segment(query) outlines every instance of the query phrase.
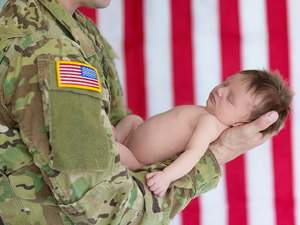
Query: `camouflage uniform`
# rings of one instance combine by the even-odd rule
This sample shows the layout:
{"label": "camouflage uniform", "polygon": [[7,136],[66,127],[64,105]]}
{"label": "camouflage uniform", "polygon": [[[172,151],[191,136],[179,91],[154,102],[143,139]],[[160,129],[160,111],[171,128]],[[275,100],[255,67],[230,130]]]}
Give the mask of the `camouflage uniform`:
{"label": "camouflage uniform", "polygon": [[[191,199],[215,187],[221,176],[220,169],[213,155],[209,150],[189,174],[173,183],[164,197],[160,198],[154,195],[145,184],[145,174],[151,171],[159,170],[171,163],[172,159],[162,163],[158,163],[135,172],[130,171],[120,163],[120,157],[116,150],[111,124],[115,125],[120,119],[129,113],[124,105],[120,86],[113,62],[115,54],[105,40],[101,37],[92,21],[76,11],[73,19],[58,0],[9,0],[0,14],[0,144],[0,215],[4,224],[58,224],[166,224],[189,203]],[[101,92],[76,88],[58,87],[56,62],[60,60],[85,63],[97,69],[102,88]]]}

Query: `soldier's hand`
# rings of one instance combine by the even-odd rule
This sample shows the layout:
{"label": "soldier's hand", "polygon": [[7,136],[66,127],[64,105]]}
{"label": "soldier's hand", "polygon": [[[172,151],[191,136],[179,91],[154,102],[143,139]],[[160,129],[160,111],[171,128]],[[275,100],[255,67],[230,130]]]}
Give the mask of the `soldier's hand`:
{"label": "soldier's hand", "polygon": [[146,176],[147,184],[151,191],[158,196],[161,197],[165,194],[171,182],[171,180],[168,175],[164,172],[162,171],[158,171],[160,172],[155,172],[147,174]]}
{"label": "soldier's hand", "polygon": [[211,143],[209,147],[214,154],[219,164],[222,165],[242,154],[257,146],[262,144],[277,133],[263,135],[260,131],[261,131],[267,128],[272,124],[278,119],[278,112],[272,111],[263,115],[254,121],[250,123],[230,128],[224,131],[217,140]]}

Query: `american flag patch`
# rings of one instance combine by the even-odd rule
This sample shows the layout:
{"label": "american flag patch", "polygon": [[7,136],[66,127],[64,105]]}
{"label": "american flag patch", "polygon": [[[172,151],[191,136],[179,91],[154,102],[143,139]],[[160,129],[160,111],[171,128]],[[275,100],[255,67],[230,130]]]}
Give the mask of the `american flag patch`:
{"label": "american flag patch", "polygon": [[81,63],[69,61],[57,61],[56,65],[57,73],[58,86],[61,87],[70,87],[75,88],[86,89],[101,92],[101,87],[97,69],[89,65]]}

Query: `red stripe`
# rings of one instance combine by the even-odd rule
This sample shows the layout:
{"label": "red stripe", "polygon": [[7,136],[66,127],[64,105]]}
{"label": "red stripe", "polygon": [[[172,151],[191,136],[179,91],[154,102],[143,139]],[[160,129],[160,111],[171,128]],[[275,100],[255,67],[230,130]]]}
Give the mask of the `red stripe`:
{"label": "red stripe", "polygon": [[196,225],[200,224],[201,219],[200,218],[200,213],[201,211],[199,202],[199,198],[196,198],[192,200],[186,208],[182,211],[182,215],[181,220],[182,225]]}
{"label": "red stripe", "polygon": [[[173,75],[174,105],[177,106],[177,105],[194,104],[194,94],[193,85],[194,81],[193,74],[192,31],[191,16],[191,4],[190,0],[170,0],[171,12],[172,46],[172,63]],[[183,210],[182,215],[182,225],[200,225],[200,208],[199,199],[197,198],[191,201],[187,207]]]}
{"label": "red stripe", "polygon": [[125,42],[124,44],[126,64],[125,66],[126,70],[127,88],[127,100],[128,106],[134,113],[146,118],[147,114],[145,99],[145,79],[144,56],[144,45],[143,22],[143,1],[137,0],[124,0],[125,32]]}
{"label": "red stripe", "polygon": [[74,64],[70,61],[69,63],[60,63],[59,66],[62,67],[79,68],[81,67],[81,65],[75,64]]}
{"label": "red stripe", "polygon": [[[221,40],[222,71],[222,79],[225,80],[229,76],[238,72],[241,68],[241,47],[239,23],[238,0],[220,0],[220,18]],[[226,182],[227,188],[228,210],[228,224],[233,225],[247,225],[247,214],[245,172],[244,156],[241,156],[236,159],[226,164]]]}
{"label": "red stripe", "polygon": [[66,69],[70,68],[71,69],[81,69],[80,65],[76,65],[66,64],[60,64],[60,68],[65,68]]}
{"label": "red stripe", "polygon": [[61,78],[61,83],[64,84],[72,84],[72,82],[77,82],[75,83],[87,86],[92,86],[99,87],[98,82],[95,82],[85,81],[81,79],[72,78],[74,79],[66,78]]}
{"label": "red stripe", "polygon": [[97,17],[96,10],[94,9],[92,9],[84,7],[80,7],[78,8],[80,12],[81,12],[86,16],[90,18],[96,23],[97,19]]}
{"label": "red stripe", "polygon": [[[285,124],[285,128],[281,131],[279,135],[273,138],[273,158],[274,174],[275,196],[276,217],[277,225],[295,225],[294,205],[293,174],[291,136],[292,138],[291,129],[291,121],[289,117]],[[278,69],[286,80],[290,81],[289,60],[288,26],[287,23],[287,4],[285,0],[279,1],[275,1],[267,0],[269,39],[269,49],[270,69],[273,70]]]}
{"label": "red stripe", "polygon": [[172,44],[173,67],[174,93],[174,104],[177,105],[190,104],[194,104],[193,77],[192,43],[191,16],[191,4],[190,0],[173,0],[169,2],[171,2]]}

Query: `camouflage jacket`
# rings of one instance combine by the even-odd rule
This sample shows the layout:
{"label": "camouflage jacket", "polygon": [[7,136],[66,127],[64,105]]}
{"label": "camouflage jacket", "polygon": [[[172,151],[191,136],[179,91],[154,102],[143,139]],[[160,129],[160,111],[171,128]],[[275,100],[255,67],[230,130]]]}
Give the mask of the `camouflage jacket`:
{"label": "camouflage jacket", "polygon": [[[161,198],[154,195],[145,184],[145,174],[151,171],[160,170],[172,162],[172,159],[162,163],[158,163],[135,172],[130,171],[120,163],[119,155],[116,150],[111,124],[115,125],[123,117],[130,112],[124,106],[121,89],[113,61],[115,55],[109,45],[101,36],[92,21],[76,11],[72,18],[58,0],[8,0],[0,15],[0,194],[0,215],[4,224],[58,224],[166,224],[189,203],[191,199],[215,187],[221,176],[220,169],[212,153],[208,150],[191,172],[182,178],[172,183],[167,193]],[[62,84],[63,63],[88,69],[94,76],[97,71],[95,79],[101,87],[101,92],[98,87],[86,89],[79,85]]]}

